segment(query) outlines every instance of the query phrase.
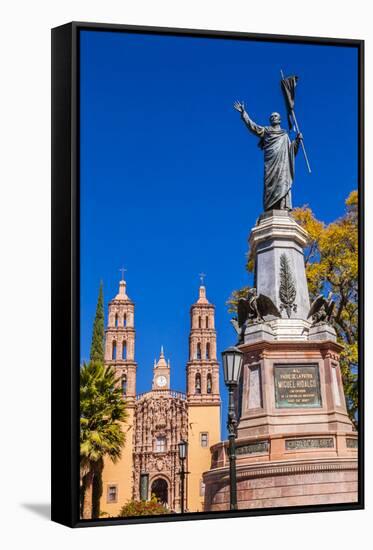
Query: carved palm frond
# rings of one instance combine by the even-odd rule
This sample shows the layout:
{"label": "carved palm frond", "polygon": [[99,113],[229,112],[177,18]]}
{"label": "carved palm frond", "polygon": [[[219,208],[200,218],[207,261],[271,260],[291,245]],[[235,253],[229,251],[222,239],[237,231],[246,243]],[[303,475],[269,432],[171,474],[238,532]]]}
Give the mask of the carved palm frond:
{"label": "carved palm frond", "polygon": [[289,318],[290,318],[292,311],[296,312],[298,306],[294,303],[296,296],[296,289],[288,258],[284,252],[280,257],[280,280],[279,295],[281,303],[280,306],[280,311],[285,310]]}

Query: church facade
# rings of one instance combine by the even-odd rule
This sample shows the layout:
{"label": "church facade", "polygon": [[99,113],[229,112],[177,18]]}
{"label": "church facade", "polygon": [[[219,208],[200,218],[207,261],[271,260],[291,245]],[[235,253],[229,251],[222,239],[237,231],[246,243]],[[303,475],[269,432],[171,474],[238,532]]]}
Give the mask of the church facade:
{"label": "church facade", "polygon": [[115,368],[123,396],[127,404],[128,418],[123,427],[127,439],[120,459],[115,464],[106,459],[103,474],[103,489],[100,509],[111,516],[116,516],[124,504],[130,500],[150,499],[153,494],[170,509],[177,512],[181,510],[180,463],[178,453],[178,443],[183,440],[188,441],[188,451],[185,468],[188,473],[186,477],[184,510],[191,512],[204,511],[204,492],[203,473],[210,469],[211,463],[210,447],[220,441],[220,419],[219,364],[217,360],[215,318],[215,306],[207,301],[205,285],[200,286],[197,300],[190,309],[189,357],[186,366],[186,393],[173,390],[171,384],[171,363],[167,361],[162,347],[159,359],[154,361],[152,385],[148,392],[136,394],[136,378],[141,372],[135,359],[135,303],[127,296],[126,281],[120,280],[118,293],[108,305],[108,321],[105,333],[105,364]]}

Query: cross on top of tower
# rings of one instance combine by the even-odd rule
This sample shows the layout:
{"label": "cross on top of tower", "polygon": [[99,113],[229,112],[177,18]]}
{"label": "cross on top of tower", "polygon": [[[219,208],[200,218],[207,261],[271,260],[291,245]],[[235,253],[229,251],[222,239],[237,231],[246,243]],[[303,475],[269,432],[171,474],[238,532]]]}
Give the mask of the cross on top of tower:
{"label": "cross on top of tower", "polygon": [[200,279],[201,283],[201,285],[204,285],[204,279],[206,276],[206,274],[202,272],[202,273],[199,274]]}
{"label": "cross on top of tower", "polygon": [[125,282],[124,274],[127,270],[127,269],[123,267],[118,270],[121,272],[121,279],[119,282],[119,292],[114,299],[119,300],[129,300],[129,299],[126,293],[126,280]]}

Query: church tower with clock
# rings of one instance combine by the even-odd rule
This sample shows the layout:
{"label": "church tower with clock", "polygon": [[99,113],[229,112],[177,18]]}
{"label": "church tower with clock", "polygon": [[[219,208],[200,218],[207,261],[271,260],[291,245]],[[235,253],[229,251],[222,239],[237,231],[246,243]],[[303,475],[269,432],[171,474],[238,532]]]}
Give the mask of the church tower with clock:
{"label": "church tower with clock", "polygon": [[154,360],[153,375],[152,390],[166,390],[170,389],[170,362],[165,359],[163,347],[162,345],[160,357],[158,361]]}

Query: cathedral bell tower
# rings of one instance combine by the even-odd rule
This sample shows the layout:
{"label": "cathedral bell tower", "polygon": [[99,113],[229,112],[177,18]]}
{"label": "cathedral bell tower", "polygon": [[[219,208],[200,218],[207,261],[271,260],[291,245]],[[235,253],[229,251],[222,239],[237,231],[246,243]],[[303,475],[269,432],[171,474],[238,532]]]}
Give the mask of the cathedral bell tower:
{"label": "cathedral bell tower", "polygon": [[128,417],[121,429],[125,432],[126,441],[119,460],[114,464],[110,459],[105,459],[102,481],[103,487],[100,508],[113,516],[117,515],[122,505],[133,497],[133,483],[132,468],[134,440],[134,419],[136,395],[136,376],[137,364],[135,360],[135,339],[134,316],[135,303],[128,297],[126,290],[126,282],[123,274],[119,284],[118,294],[108,304],[108,322],[105,334],[105,365],[115,367],[118,382],[121,388],[123,398],[126,402]]}
{"label": "cathedral bell tower", "polygon": [[220,407],[221,403],[219,389],[219,364],[217,360],[215,321],[215,306],[207,301],[205,285],[201,284],[197,301],[190,308],[191,327],[189,341],[189,359],[186,367],[188,414],[188,469],[190,473],[188,477],[188,506],[191,511],[204,511],[204,492],[203,473],[209,469],[211,460],[210,447],[220,441]]}
{"label": "cathedral bell tower", "polygon": [[105,364],[114,366],[120,379],[123,396],[126,399],[128,407],[133,407],[136,393],[136,372],[137,364],[135,361],[135,339],[134,316],[134,302],[126,295],[126,282],[123,278],[119,284],[119,292],[109,304],[108,309],[108,324],[106,330],[105,353]]}
{"label": "cathedral bell tower", "polygon": [[197,302],[191,306],[190,314],[191,320],[191,329],[189,339],[189,360],[187,366],[187,394],[189,404],[199,404],[204,403],[220,405],[219,382],[219,365],[217,361],[215,319],[215,306],[209,303],[206,297],[206,288],[202,284],[199,289],[199,296]]}

